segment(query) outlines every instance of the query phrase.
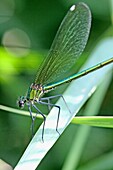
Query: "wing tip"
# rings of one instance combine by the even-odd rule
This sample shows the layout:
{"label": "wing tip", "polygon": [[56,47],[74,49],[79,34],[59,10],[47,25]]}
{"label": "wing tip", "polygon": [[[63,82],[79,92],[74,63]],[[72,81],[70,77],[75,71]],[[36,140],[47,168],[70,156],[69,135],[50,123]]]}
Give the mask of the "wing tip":
{"label": "wing tip", "polygon": [[78,2],[77,4],[73,5],[70,7],[70,11],[74,11],[76,8],[76,6],[81,6],[89,10],[90,12],[90,10],[87,4],[83,2]]}

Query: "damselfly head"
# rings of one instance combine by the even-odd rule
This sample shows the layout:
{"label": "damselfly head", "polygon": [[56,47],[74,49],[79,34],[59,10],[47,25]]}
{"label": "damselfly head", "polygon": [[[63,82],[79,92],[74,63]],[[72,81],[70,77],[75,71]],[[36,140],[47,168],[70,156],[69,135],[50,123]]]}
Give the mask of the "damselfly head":
{"label": "damselfly head", "polygon": [[19,101],[18,99],[17,104],[19,108],[23,108],[25,103],[26,103],[26,101],[25,97],[21,96],[20,95]]}

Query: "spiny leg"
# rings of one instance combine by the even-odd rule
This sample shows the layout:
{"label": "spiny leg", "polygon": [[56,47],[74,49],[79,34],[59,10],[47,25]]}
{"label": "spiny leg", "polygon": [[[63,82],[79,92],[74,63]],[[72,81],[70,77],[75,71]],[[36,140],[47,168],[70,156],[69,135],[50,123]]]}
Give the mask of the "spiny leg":
{"label": "spiny leg", "polygon": [[32,137],[33,139],[34,133],[34,122],[35,120],[32,114],[31,107],[29,104],[28,107],[30,114],[32,122],[31,125]]}
{"label": "spiny leg", "polygon": [[50,99],[48,97],[47,102],[48,100],[48,106],[49,112],[51,110],[51,106],[49,105],[50,103]]}
{"label": "spiny leg", "polygon": [[[71,113],[71,112],[64,98],[62,94],[58,94],[58,95],[46,97],[45,98],[41,98],[41,101],[51,99],[61,97],[63,100],[69,112]],[[48,101],[48,103],[49,103],[49,102]]]}
{"label": "spiny leg", "polygon": [[[41,101],[45,101],[45,103],[48,103],[48,104],[46,104],[48,106],[49,112],[51,110],[50,99],[48,97],[45,97],[45,98],[41,98]],[[40,102],[38,101],[39,104]],[[47,102],[46,102],[47,101]]]}
{"label": "spiny leg", "polygon": [[39,102],[39,103],[44,105],[48,105],[58,108],[58,115],[56,129],[57,133],[60,135],[59,131],[58,130],[58,126],[60,114],[60,106],[50,103],[48,103],[41,101],[43,99],[41,98]]}
{"label": "spiny leg", "polygon": [[[42,112],[33,104],[32,106],[40,113],[38,114],[41,114],[44,120],[42,132],[42,140],[44,143],[44,131],[46,118]],[[37,113],[35,117],[36,119],[36,117],[38,113]],[[35,120],[34,117],[33,119]]]}

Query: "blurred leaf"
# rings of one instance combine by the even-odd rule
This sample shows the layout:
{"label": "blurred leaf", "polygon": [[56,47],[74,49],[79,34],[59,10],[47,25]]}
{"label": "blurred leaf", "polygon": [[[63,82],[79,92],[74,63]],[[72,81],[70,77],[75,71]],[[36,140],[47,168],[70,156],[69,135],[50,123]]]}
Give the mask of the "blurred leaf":
{"label": "blurred leaf", "polygon": [[113,0],[111,0],[111,20],[113,26]]}
{"label": "blurred leaf", "polygon": [[98,157],[97,157],[93,160],[84,165],[79,168],[76,169],[78,170],[112,170],[113,166],[113,158],[112,160],[113,156],[113,151],[112,151],[110,152],[109,152]]}
{"label": "blurred leaf", "polygon": [[72,123],[79,124],[83,124],[93,126],[100,127],[113,128],[113,117],[109,117],[105,116],[107,117],[100,116],[102,117],[96,116],[95,117],[93,116],[91,117],[77,117],[72,120]]}
{"label": "blurred leaf", "polygon": [[31,75],[34,69],[34,72],[39,66],[43,59],[42,54],[35,52],[31,51],[28,56],[18,57],[13,54],[7,52],[2,48],[0,48],[0,53],[2,57],[0,59],[0,70],[1,74],[0,75],[0,79],[4,81],[9,81],[10,77],[8,76],[15,75],[19,74],[23,72],[25,72],[23,73],[29,72]]}

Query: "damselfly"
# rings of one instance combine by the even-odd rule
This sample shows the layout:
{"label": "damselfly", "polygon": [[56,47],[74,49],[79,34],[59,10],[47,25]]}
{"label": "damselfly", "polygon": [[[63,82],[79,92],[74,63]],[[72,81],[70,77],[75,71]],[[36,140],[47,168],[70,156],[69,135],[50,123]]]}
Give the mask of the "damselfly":
{"label": "damselfly", "polygon": [[76,79],[83,76],[108,64],[112,62],[113,62],[113,58],[108,59],[110,60],[105,61],[83,71],[66,78],[58,82],[58,78],[65,73],[72,67],[75,62],[81,55],[86,45],[89,36],[91,24],[91,14],[90,10],[86,4],[82,3],[78,3],[77,5],[73,5],[69,10],[67,14],[63,20],[61,24],[54,40],[47,57],[40,67],[37,74],[35,81],[31,84],[29,88],[26,96],[21,96],[18,102],[19,108],[23,108],[25,104],[27,104],[32,120],[32,132],[33,130],[34,122],[36,118],[37,117],[33,117],[31,107],[35,108],[37,112],[43,116],[44,121],[42,133],[42,141],[43,139],[44,133],[44,129],[46,118],[43,113],[36,105],[38,103],[43,105],[47,105],[50,107],[54,107],[58,108],[58,115],[56,127],[56,131],[58,132],[58,126],[60,111],[60,106],[53,104],[50,100],[57,97],[62,97],[64,101],[65,103],[65,101],[62,95],[59,95],[47,97],[43,97],[45,93],[49,92],[58,86]]}

